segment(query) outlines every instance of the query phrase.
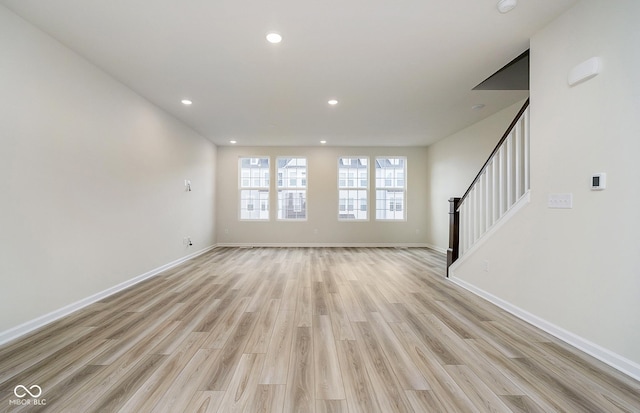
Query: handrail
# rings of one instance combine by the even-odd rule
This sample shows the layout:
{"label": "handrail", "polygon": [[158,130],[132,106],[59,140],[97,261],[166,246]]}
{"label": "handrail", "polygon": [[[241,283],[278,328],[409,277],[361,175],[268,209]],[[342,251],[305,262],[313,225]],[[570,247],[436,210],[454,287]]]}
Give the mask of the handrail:
{"label": "handrail", "polygon": [[504,142],[510,134],[529,105],[529,97],[527,99],[502,137],[499,141],[478,173],[464,194],[460,199],[457,204],[459,208],[467,197],[475,185],[482,175],[485,170]]}

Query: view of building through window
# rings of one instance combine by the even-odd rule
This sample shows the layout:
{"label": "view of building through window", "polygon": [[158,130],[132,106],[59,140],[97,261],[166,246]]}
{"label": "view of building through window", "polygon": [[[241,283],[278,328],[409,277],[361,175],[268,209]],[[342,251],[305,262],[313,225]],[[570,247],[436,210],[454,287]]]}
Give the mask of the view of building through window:
{"label": "view of building through window", "polygon": [[297,158],[281,157],[277,159],[277,178],[278,200],[278,219],[283,220],[305,220],[307,216],[307,162],[306,158]]}
{"label": "view of building through window", "polygon": [[406,157],[377,157],[375,166],[376,170],[376,176],[375,180],[376,190],[376,219],[383,220],[404,220],[406,216],[405,211],[406,175]]}
{"label": "view of building through window", "polygon": [[[369,219],[369,157],[345,156],[338,158],[337,182],[338,198],[338,219],[345,221],[365,221]],[[406,157],[375,157],[375,220],[406,220]],[[244,220],[270,220],[270,157],[240,157],[239,162],[239,219]],[[306,157],[277,157],[275,166],[277,197],[277,220],[307,220],[307,190],[308,166]]]}
{"label": "view of building through window", "polygon": [[270,185],[269,172],[269,158],[240,158],[239,163],[240,211],[240,219],[247,220],[269,220],[269,189]]}
{"label": "view of building through window", "polygon": [[338,215],[341,220],[368,220],[368,157],[340,157],[338,161],[338,190],[339,196]]}

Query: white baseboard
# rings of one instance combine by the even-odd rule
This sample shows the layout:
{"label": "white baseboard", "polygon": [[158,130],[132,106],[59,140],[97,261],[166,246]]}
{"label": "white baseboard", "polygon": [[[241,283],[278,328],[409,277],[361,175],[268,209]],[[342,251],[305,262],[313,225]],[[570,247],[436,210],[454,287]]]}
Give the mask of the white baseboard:
{"label": "white baseboard", "polygon": [[437,252],[445,254],[447,253],[447,249],[446,248],[442,248],[431,244],[425,244],[425,247],[433,250]]}
{"label": "white baseboard", "polygon": [[261,247],[270,248],[303,248],[307,247],[326,248],[347,248],[351,247],[374,248],[430,248],[427,244],[423,243],[218,243],[216,247],[224,247],[257,248]]}
{"label": "white baseboard", "polygon": [[455,277],[452,277],[448,279],[463,288],[492,303],[521,319],[533,325],[580,350],[607,364],[625,374],[637,380],[640,380],[640,365],[635,362],[613,352],[554,324],[514,305],[465,281]]}
{"label": "white baseboard", "polygon": [[188,260],[203,254],[217,246],[213,245],[152,270],[112,287],[59,309],[22,324],[0,333],[0,345],[16,339],[32,331],[48,324],[109,296],[125,289],[147,279],[157,275]]}

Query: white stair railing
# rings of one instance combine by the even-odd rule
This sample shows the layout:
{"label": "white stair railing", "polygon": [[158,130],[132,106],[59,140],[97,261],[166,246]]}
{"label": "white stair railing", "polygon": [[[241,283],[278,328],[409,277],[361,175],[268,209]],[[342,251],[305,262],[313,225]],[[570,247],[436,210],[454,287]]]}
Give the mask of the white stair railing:
{"label": "white stair railing", "polygon": [[525,104],[516,117],[467,191],[458,203],[457,211],[459,215],[459,248],[457,256],[462,257],[467,252],[530,190],[529,143],[529,100]]}

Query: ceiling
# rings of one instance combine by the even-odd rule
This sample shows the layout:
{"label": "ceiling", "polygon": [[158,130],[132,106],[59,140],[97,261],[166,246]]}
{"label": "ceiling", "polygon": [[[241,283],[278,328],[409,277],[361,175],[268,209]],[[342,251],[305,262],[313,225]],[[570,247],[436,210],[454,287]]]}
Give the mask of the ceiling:
{"label": "ceiling", "polygon": [[[121,0],[99,1],[73,0],[0,0],[3,4],[218,145],[229,145],[232,139],[239,145],[318,146],[323,139],[331,146],[421,146],[431,144],[528,96],[528,91],[472,89],[528,48],[529,37],[578,0],[521,0],[515,9],[504,15],[496,10],[496,0],[321,0]],[[284,36],[280,44],[269,44],[264,37],[271,30]],[[333,107],[326,102],[333,97],[340,102]],[[194,101],[190,107],[180,103],[185,98]],[[482,110],[471,109],[476,104],[485,104]]]}

